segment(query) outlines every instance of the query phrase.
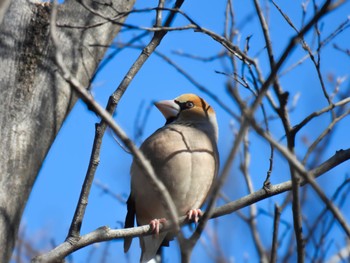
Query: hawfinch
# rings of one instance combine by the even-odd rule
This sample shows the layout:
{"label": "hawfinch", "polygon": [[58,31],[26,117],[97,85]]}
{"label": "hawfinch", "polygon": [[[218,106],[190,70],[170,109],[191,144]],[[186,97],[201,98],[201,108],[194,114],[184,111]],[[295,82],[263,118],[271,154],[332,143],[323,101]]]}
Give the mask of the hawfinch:
{"label": "hawfinch", "polygon": [[[145,140],[140,149],[152,165],[159,180],[164,184],[172,198],[179,216],[186,215],[189,219],[197,222],[202,213],[200,209],[210,190],[214,179],[218,172],[219,160],[217,147],[218,133],[218,127],[215,113],[213,109],[208,103],[198,96],[193,94],[184,94],[172,100],[160,101],[154,104],[159,109],[166,119],[166,124]],[[140,244],[142,251],[140,262],[146,262],[154,258],[161,245],[167,246],[174,234],[163,232],[159,234],[159,224],[165,221],[166,213],[159,196],[141,169],[134,160],[131,167],[131,192],[127,204],[128,211],[125,221],[125,228],[133,227],[135,214],[138,225],[150,224],[155,236],[140,236]],[[124,252],[127,252],[131,244],[132,238],[124,238]]]}

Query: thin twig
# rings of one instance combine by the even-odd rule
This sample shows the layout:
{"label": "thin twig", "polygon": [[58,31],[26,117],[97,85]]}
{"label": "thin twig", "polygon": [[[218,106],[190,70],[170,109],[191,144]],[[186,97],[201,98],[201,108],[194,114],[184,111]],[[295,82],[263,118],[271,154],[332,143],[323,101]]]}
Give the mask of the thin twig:
{"label": "thin twig", "polygon": [[94,183],[95,186],[101,189],[103,193],[107,194],[112,197],[118,201],[123,204],[125,204],[127,200],[120,195],[113,192],[107,185],[103,183],[99,180],[95,180]]}
{"label": "thin twig", "polygon": [[278,240],[279,227],[281,212],[280,207],[276,204],[275,203],[274,213],[275,217],[274,215],[273,233],[273,236],[271,250],[271,254],[270,263],[274,263],[277,262],[277,251],[279,243]]}
{"label": "thin twig", "polygon": [[296,133],[314,118],[321,115],[326,112],[327,112],[336,107],[344,106],[350,102],[350,97],[348,97],[336,103],[329,105],[326,107],[318,111],[316,111],[312,113],[305,118],[298,124],[294,126],[292,132],[295,133]]}
{"label": "thin twig", "polygon": [[350,56],[350,49],[338,47],[340,46],[336,44],[333,44],[333,47],[337,50],[342,52],[349,56]]}
{"label": "thin twig", "polygon": [[315,149],[320,142],[334,127],[338,122],[350,114],[350,109],[346,111],[346,112],[339,116],[333,119],[332,121],[323,131],[315,140],[310,146],[307,151],[303,159],[303,163],[307,163],[306,162],[310,155]]}
{"label": "thin twig", "polygon": [[[309,56],[315,67],[320,83],[323,93],[329,105],[332,105],[332,102],[328,93],[325,86],[322,74],[321,75],[320,64],[320,51],[322,47],[320,39],[320,34],[318,28],[317,23],[315,23],[316,35],[317,33],[318,41],[318,46],[316,54],[317,56],[317,60],[314,55],[314,54],[304,38],[301,39],[301,41],[303,49],[307,51]],[[274,1],[272,1],[275,6],[277,9],[285,19],[290,26],[297,32],[299,32],[297,28],[294,25],[291,20]],[[334,112],[332,112],[333,117],[334,116]],[[316,9],[315,12],[317,11]]]}
{"label": "thin twig", "polygon": [[[263,244],[260,237],[257,225],[257,204],[253,204],[249,206],[249,216],[245,221],[248,223],[252,236],[255,247],[259,255],[260,261],[261,262],[263,263],[268,261],[267,258]],[[246,133],[246,135],[243,142],[243,159],[241,164],[240,167],[247,185],[249,194],[253,193],[254,191],[253,183],[250,175],[248,169],[250,162],[249,145],[248,136]]]}

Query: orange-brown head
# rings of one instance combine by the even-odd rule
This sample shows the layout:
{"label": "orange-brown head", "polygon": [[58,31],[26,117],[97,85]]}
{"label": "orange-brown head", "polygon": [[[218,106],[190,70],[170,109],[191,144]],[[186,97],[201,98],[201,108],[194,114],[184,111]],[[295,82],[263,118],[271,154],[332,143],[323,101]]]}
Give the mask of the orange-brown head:
{"label": "orange-brown head", "polygon": [[155,103],[156,106],[161,112],[167,120],[167,124],[171,123],[186,124],[193,124],[206,125],[210,124],[213,128],[217,140],[218,128],[216,119],[216,115],[214,109],[203,99],[197,95],[193,94],[184,94],[172,100],[168,100],[160,101]]}

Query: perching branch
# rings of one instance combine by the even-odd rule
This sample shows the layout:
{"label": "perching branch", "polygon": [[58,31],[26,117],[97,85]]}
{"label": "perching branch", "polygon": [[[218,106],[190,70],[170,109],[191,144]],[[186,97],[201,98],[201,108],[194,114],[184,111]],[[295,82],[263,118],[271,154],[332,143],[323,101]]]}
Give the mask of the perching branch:
{"label": "perching branch", "polygon": [[[136,237],[142,235],[148,235],[152,233],[149,225],[139,226],[139,227],[124,229],[111,229],[107,227],[101,227],[92,232],[89,233],[82,236],[73,244],[67,241],[66,241],[47,253],[41,255],[33,259],[32,263],[41,262],[50,262],[60,260],[75,251],[86,246],[94,243],[127,237]],[[215,218],[230,214],[238,210],[265,199],[291,190],[292,188],[292,181],[287,181],[276,185],[271,185],[268,190],[263,188],[253,193],[214,209],[211,218]],[[324,174],[336,166],[350,159],[350,149],[339,151],[326,161],[308,173],[310,173],[314,179]],[[161,226],[160,232],[165,231],[173,227],[171,224],[167,223]],[[178,222],[181,225],[187,223],[185,216],[180,218]],[[306,180],[301,180],[301,186],[308,185]]]}

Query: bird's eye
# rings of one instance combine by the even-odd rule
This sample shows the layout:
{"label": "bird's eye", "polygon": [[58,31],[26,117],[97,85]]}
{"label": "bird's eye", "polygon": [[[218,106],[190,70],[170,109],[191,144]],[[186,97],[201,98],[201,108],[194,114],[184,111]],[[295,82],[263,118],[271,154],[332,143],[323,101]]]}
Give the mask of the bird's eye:
{"label": "bird's eye", "polygon": [[185,105],[187,109],[194,107],[194,103],[191,101],[187,101]]}

